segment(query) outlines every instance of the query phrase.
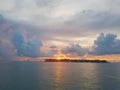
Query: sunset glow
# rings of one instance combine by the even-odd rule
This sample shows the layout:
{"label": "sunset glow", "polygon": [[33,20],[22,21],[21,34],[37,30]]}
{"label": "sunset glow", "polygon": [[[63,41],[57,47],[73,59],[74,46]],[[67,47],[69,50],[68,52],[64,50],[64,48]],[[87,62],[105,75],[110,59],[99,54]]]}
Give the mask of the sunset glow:
{"label": "sunset glow", "polygon": [[63,59],[65,59],[70,58],[65,55],[66,54],[61,53],[60,49],[57,54],[54,55],[54,58],[58,60]]}
{"label": "sunset glow", "polygon": [[115,60],[120,61],[120,48],[119,50],[120,44],[120,24],[119,26],[120,20],[120,8],[118,4],[120,0],[115,0],[113,3],[113,0],[108,0],[102,1],[104,0],[97,1],[83,0],[56,0],[51,0],[53,1],[45,0],[25,0],[19,1],[12,0],[11,2],[8,0],[2,0],[0,4],[0,59],[3,60],[10,58],[10,60],[16,60],[17,57],[19,61],[20,60],[24,61],[31,60],[41,60],[47,58],[55,58],[59,60],[62,59],[86,59],[90,60],[94,59],[98,59],[102,60],[103,59],[113,61]]}

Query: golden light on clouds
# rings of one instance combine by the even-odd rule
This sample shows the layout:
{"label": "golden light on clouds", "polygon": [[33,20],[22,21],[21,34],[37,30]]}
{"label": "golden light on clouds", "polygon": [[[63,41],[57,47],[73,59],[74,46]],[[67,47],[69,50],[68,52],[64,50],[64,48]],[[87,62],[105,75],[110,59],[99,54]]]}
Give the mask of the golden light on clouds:
{"label": "golden light on clouds", "polygon": [[112,62],[116,62],[120,61],[120,55],[119,54],[117,55],[114,54],[110,55],[103,55],[99,56],[95,55],[97,56],[93,55],[88,55],[86,58],[86,59],[91,60],[98,60],[96,59],[101,60],[107,60]]}
{"label": "golden light on clouds", "polygon": [[66,57],[68,56],[62,53],[61,52],[59,49],[58,54],[57,52],[54,56],[54,58],[58,60],[62,59],[66,59],[70,57]]}

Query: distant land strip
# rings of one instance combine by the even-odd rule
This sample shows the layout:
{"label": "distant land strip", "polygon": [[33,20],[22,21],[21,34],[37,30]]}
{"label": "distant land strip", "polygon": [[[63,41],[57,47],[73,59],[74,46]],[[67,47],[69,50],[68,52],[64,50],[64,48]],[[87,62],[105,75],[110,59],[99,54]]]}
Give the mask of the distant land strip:
{"label": "distant land strip", "polygon": [[72,59],[58,59],[60,60],[56,59],[45,59],[45,62],[74,62],[87,63],[108,63],[108,61],[104,60],[84,60]]}

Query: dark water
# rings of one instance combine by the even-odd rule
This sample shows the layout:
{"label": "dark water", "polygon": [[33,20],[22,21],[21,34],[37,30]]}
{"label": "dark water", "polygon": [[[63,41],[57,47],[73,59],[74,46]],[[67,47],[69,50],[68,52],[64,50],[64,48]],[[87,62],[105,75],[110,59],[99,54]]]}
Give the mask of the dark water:
{"label": "dark water", "polygon": [[96,63],[57,63],[33,62],[12,62],[8,63],[0,63],[0,90],[120,90],[120,63],[112,63],[106,64]]}

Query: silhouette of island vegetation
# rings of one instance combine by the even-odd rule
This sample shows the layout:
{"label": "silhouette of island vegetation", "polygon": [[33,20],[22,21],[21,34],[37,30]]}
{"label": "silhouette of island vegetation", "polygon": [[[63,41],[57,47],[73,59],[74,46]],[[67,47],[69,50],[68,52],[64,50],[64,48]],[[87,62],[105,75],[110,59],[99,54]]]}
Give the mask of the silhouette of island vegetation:
{"label": "silhouette of island vegetation", "polygon": [[82,60],[76,59],[58,59],[60,60],[56,59],[45,59],[45,62],[70,62],[83,63],[108,63],[108,61],[104,60],[88,60],[80,59]]}

